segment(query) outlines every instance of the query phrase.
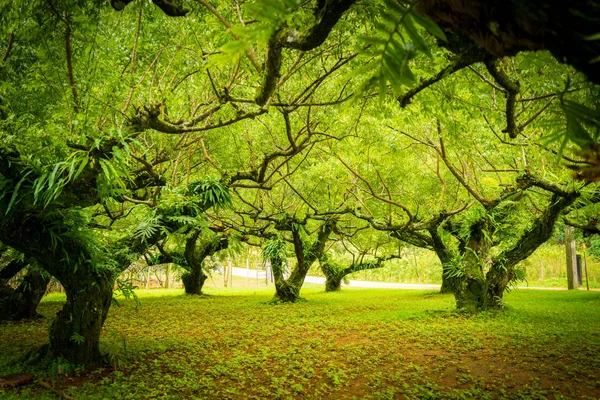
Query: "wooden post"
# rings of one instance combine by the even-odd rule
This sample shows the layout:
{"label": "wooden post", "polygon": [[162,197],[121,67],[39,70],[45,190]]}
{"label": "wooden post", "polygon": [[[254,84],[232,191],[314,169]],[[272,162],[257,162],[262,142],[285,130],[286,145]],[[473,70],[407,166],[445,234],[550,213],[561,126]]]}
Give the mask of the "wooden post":
{"label": "wooden post", "polygon": [[585,273],[586,285],[587,291],[589,291],[589,280],[587,266],[587,256],[586,258],[587,247],[585,243],[584,242],[582,246],[583,248],[584,269]]}
{"label": "wooden post", "polygon": [[164,287],[168,289],[170,284],[169,279],[170,272],[171,268],[171,264],[167,264],[165,270],[165,283]]}
{"label": "wooden post", "polygon": [[246,262],[246,282],[248,286],[249,278],[249,258],[247,255]]}
{"label": "wooden post", "polygon": [[228,276],[227,276],[229,284],[229,287],[231,287],[233,286],[232,281],[232,267],[233,269],[232,259],[233,258],[229,257],[228,262],[229,266],[228,267]]}
{"label": "wooden post", "polygon": [[268,286],[269,280],[269,271],[271,264],[270,260],[267,260],[265,263],[265,282],[266,286]]}
{"label": "wooden post", "polygon": [[146,284],[145,286],[146,290],[149,289],[150,275],[151,271],[150,270],[150,266],[148,266],[147,269],[146,280]]}
{"label": "wooden post", "polygon": [[572,290],[578,287],[577,269],[576,258],[576,248],[574,236],[574,228],[569,226],[565,226],[565,233],[566,255],[567,281],[568,279],[568,289]]}

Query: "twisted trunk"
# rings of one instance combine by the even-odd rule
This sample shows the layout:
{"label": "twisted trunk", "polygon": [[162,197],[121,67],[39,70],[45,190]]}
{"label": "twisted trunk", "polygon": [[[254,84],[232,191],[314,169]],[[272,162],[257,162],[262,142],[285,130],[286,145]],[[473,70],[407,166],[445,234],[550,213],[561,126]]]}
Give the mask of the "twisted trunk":
{"label": "twisted trunk", "polygon": [[521,236],[512,247],[502,253],[491,262],[491,266],[486,275],[487,291],[486,295],[487,297],[486,301],[490,304],[496,303],[501,304],[504,293],[509,283],[515,279],[516,275],[515,267],[522,261],[529,257],[534,251],[551,237],[554,229],[555,223],[558,218],[567,207],[571,206],[580,195],[576,192],[571,193],[554,194],[551,198],[546,209],[544,211]]}
{"label": "twisted trunk", "polygon": [[49,350],[52,358],[61,357],[74,364],[89,365],[98,365],[103,362],[99,346],[101,329],[106,319],[111,304],[114,282],[114,277],[108,274],[104,275],[86,274],[77,274],[77,278],[62,282],[67,296],[67,300],[64,306],[58,313],[50,328],[50,345]]}
{"label": "twisted trunk", "polygon": [[292,276],[286,280],[283,275],[284,265],[284,259],[272,258],[270,260],[274,278],[276,291],[275,298],[281,302],[296,302],[299,298],[299,294],[302,284],[299,280],[299,275],[294,275],[297,277],[292,281]]}
{"label": "twisted trunk", "polygon": [[343,278],[346,275],[336,274],[326,275],[326,277],[325,288],[326,292],[331,292],[340,291],[341,289],[341,285]]}
{"label": "twisted trunk", "polygon": [[201,295],[202,293],[203,286],[208,277],[204,272],[201,266],[197,268],[191,268],[182,275],[182,280],[184,288],[186,294],[195,295]]}
{"label": "twisted trunk", "polygon": [[93,257],[86,243],[74,237],[63,235],[59,248],[42,220],[30,214],[15,214],[0,221],[0,240],[8,245],[37,260],[42,268],[46,270],[60,282],[64,288],[67,296],[67,301],[50,327],[49,342],[46,357],[53,358],[61,357],[72,364],[95,365],[100,364],[102,360],[99,347],[100,332],[111,304],[113,288],[117,276],[130,265],[133,255],[141,253],[159,238],[150,238],[142,242],[129,237],[113,244],[102,257],[110,258],[116,267],[110,272],[93,262],[99,256]]}
{"label": "twisted trunk", "polygon": [[186,294],[198,295],[202,294],[202,289],[205,282],[208,277],[205,273],[203,268],[204,260],[208,257],[213,255],[218,251],[226,249],[229,245],[228,238],[217,235],[213,237],[205,238],[201,238],[202,231],[196,230],[186,241],[186,247],[184,253],[184,258],[187,265],[182,265],[187,271],[183,274],[182,279]]}
{"label": "twisted trunk", "polygon": [[326,292],[340,291],[342,281],[347,275],[364,270],[376,269],[382,267],[383,259],[379,259],[375,261],[371,262],[354,263],[345,268],[342,268],[333,264],[330,260],[325,257],[321,259],[321,269],[326,278],[325,287]]}
{"label": "twisted trunk", "polygon": [[320,229],[316,242],[306,249],[298,231],[293,228],[292,232],[294,247],[297,263],[287,280],[283,277],[283,260],[279,259],[271,260],[275,282],[276,292],[274,300],[282,302],[297,302],[300,298],[300,292],[307,274],[313,263],[322,256],[328,239],[333,230],[333,222],[327,222]]}

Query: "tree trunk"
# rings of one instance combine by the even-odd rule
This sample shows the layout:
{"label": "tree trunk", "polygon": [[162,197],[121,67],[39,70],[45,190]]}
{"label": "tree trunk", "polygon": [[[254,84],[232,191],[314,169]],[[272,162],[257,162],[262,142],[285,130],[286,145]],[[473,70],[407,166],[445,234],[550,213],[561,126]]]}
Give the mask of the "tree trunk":
{"label": "tree trunk", "polygon": [[443,266],[442,278],[442,282],[440,290],[440,293],[443,294],[452,293],[453,289],[452,291],[451,279],[447,276],[449,271],[448,271],[446,267]]}
{"label": "tree trunk", "polygon": [[22,283],[15,289],[10,288],[7,284],[0,283],[0,321],[5,320],[17,320],[32,319],[40,316],[36,311],[37,307],[45,293],[50,280],[48,276],[42,275],[39,271],[30,270],[25,276]]}
{"label": "tree trunk", "polygon": [[326,292],[331,292],[340,291],[341,289],[341,284],[343,277],[344,276],[340,276],[334,275],[333,274],[329,276],[326,276],[325,288]]}
{"label": "tree trunk", "polygon": [[[275,294],[274,300],[279,302],[290,303],[298,301],[301,286],[304,278],[300,279],[300,274],[294,273],[287,281],[283,275],[283,260],[279,259],[271,259],[270,261],[274,277],[276,293]],[[298,269],[297,265],[294,271],[295,273]]]}
{"label": "tree trunk", "polygon": [[514,277],[514,270],[512,266],[504,266],[504,268],[494,265],[486,275],[487,285],[486,305],[487,304],[489,308],[499,308],[503,306],[503,295],[509,283]]}
{"label": "tree trunk", "polygon": [[195,295],[201,295],[203,286],[207,278],[207,276],[203,271],[201,264],[198,268],[191,268],[186,272],[182,275],[182,279],[185,291],[186,294]]}
{"label": "tree trunk", "polygon": [[297,263],[287,280],[283,276],[284,271],[283,264],[283,260],[278,260],[272,259],[272,269],[275,280],[276,291],[275,300],[283,302],[297,302],[300,298],[300,292],[306,276],[310,268],[314,262],[322,257],[328,239],[333,230],[334,221],[327,221],[320,229],[316,240],[306,252],[306,257],[304,245],[298,230],[292,229],[293,242]]}
{"label": "tree trunk", "polygon": [[576,244],[574,236],[574,228],[566,225],[565,230],[566,258],[566,265],[568,285],[568,290],[572,290],[578,287],[577,267],[576,258]]}
{"label": "tree trunk", "polygon": [[476,312],[484,309],[487,307],[486,296],[487,293],[485,280],[476,265],[466,266],[467,270],[464,276],[456,279],[452,284],[457,308],[469,312]]}
{"label": "tree trunk", "polygon": [[326,278],[325,284],[325,288],[326,292],[332,292],[341,290],[341,283],[344,276],[343,271],[333,265],[328,256],[321,258],[320,262],[321,270]]}
{"label": "tree trunk", "polygon": [[[205,237],[201,238],[202,234],[202,230],[196,230],[191,236],[187,238],[185,250],[183,254],[187,264],[186,268],[187,272],[182,277],[183,282],[186,294],[194,294],[198,295],[202,294],[202,289],[207,277],[203,269],[204,261],[206,257],[211,256],[215,253],[228,247],[228,238],[224,236]],[[226,269],[224,269],[224,274],[226,278]]]}
{"label": "tree trunk", "polygon": [[61,357],[74,364],[83,365],[98,365],[102,363],[99,345],[101,328],[107,316],[111,304],[114,279],[104,275],[88,276],[87,280],[73,279],[67,283],[63,283],[67,296],[67,300],[61,311],[59,311],[50,329],[50,343],[49,352],[53,358]]}
{"label": "tree trunk", "polygon": [[457,308],[469,312],[475,312],[489,308],[495,308],[497,303],[488,303],[488,288],[486,278],[484,274],[484,267],[488,260],[491,243],[490,239],[493,234],[493,227],[487,217],[483,217],[470,225],[470,235],[465,247],[459,246],[462,250],[462,259],[463,269],[462,274],[456,277],[453,281],[453,285]]}
{"label": "tree trunk", "polygon": [[167,264],[165,270],[165,282],[164,286],[166,289],[170,288],[170,280],[171,264]]}
{"label": "tree trunk", "polygon": [[275,281],[276,292],[275,297],[278,301],[286,303],[292,303],[297,302],[300,298],[299,294],[300,292],[300,288],[289,282],[285,281]]}

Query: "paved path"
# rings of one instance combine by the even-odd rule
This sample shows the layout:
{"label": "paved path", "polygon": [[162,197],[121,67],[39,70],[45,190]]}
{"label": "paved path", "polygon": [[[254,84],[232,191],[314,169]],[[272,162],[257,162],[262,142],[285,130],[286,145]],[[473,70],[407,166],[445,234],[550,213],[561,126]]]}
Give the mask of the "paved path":
{"label": "paved path", "polygon": [[[375,282],[367,281],[349,280],[349,285],[343,285],[346,286],[361,288],[374,288],[397,289],[438,290],[440,290],[440,284],[405,284],[397,283]],[[237,276],[250,278],[264,280],[266,274],[264,270],[258,270],[233,267],[232,270],[232,275]],[[325,284],[325,277],[306,276],[305,281],[306,283],[321,284]]]}
{"label": "paved path", "polygon": [[[349,284],[344,286],[363,288],[401,289],[428,290],[440,290],[441,285],[437,284],[411,284],[397,283],[377,282],[369,281],[349,280]],[[240,268],[234,268],[232,270],[232,275],[262,280],[266,280],[266,272],[263,270],[259,270]],[[566,290],[568,288],[523,286],[518,286],[517,289],[538,290]],[[325,284],[325,277],[306,276],[305,283],[321,284]],[[585,290],[585,287],[580,287],[579,290]],[[594,291],[599,289],[590,289]]]}

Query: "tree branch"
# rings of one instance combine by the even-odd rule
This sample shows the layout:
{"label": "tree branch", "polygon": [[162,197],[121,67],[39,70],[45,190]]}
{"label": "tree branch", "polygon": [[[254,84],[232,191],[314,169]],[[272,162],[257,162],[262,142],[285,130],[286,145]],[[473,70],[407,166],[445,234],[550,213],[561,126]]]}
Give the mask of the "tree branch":
{"label": "tree branch", "polygon": [[461,57],[455,62],[449,65],[433,76],[424,80],[417,86],[409,90],[404,94],[397,98],[402,109],[409,105],[413,97],[430,86],[451,75],[479,61],[474,59],[471,57]]}
{"label": "tree branch", "polygon": [[3,56],[2,60],[3,64],[8,58],[12,49],[14,42],[15,36],[14,32],[11,32],[9,38],[8,42],[7,47]]}
{"label": "tree branch", "polygon": [[507,125],[503,132],[508,134],[511,139],[516,138],[519,132],[519,128],[516,123],[515,118],[515,110],[516,98],[520,91],[520,86],[518,81],[512,81],[504,71],[500,68],[496,59],[491,60],[487,60],[485,64],[490,74],[498,84],[504,88],[507,96],[506,103],[506,121]]}

